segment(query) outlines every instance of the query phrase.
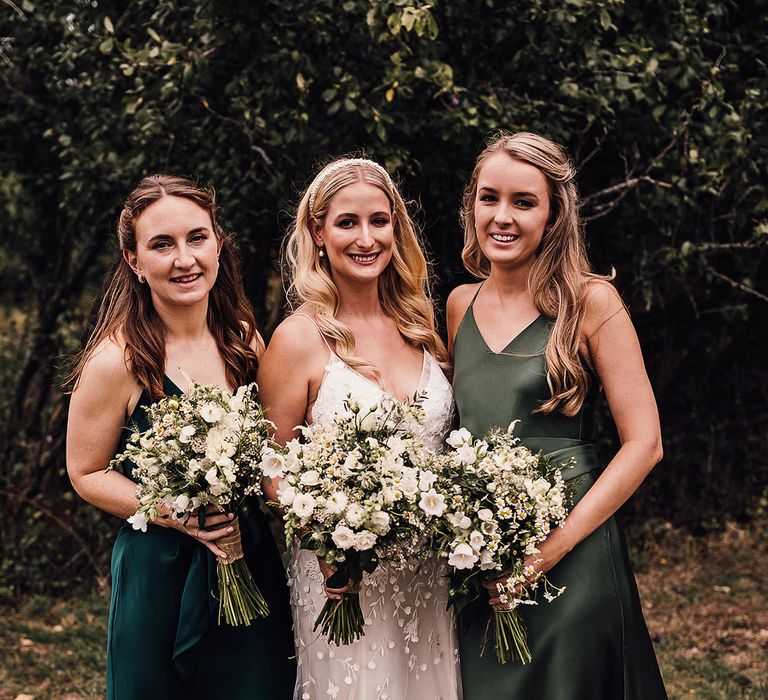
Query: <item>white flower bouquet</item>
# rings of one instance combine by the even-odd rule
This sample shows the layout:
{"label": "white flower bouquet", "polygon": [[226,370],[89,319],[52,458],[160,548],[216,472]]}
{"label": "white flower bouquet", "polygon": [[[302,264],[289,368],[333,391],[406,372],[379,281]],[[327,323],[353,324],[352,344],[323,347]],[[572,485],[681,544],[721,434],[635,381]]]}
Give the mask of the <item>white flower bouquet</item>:
{"label": "white flower bouquet", "polygon": [[[279,505],[284,509],[286,539],[289,545],[297,542],[337,569],[326,583],[331,588],[343,588],[350,580],[360,583],[365,573],[373,573],[380,560],[386,560],[396,568],[417,555],[422,556],[427,542],[427,523],[445,510],[444,499],[433,490],[436,473],[420,468],[430,458],[417,433],[424,414],[418,404],[405,405],[388,398],[365,409],[348,397],[342,410],[329,425],[315,424],[302,428],[303,440],[295,439],[288,443],[282,464],[264,465],[264,475],[269,478],[281,478],[278,488]],[[320,628],[330,642],[339,645],[353,642],[364,634],[364,621],[357,592],[348,592],[340,601],[328,600],[316,620],[315,629]]]}
{"label": "white flower bouquet", "polygon": [[450,450],[437,458],[442,465],[436,485],[438,491],[446,495],[448,507],[443,516],[433,522],[433,543],[436,551],[447,559],[452,572],[451,603],[459,610],[484,592],[483,581],[497,578],[507,572],[507,581],[497,584],[501,606],[494,607],[493,616],[496,657],[501,664],[516,658],[525,664],[531,660],[524,624],[517,608],[523,604],[536,604],[537,589],[541,588],[547,601],[551,601],[566,589],[554,586],[531,566],[524,566],[526,558],[538,552],[537,545],[543,541],[553,528],[561,525],[567,514],[565,485],[559,468],[552,467],[541,454],[534,454],[512,435],[513,423],[506,432],[498,429],[477,440],[464,428],[452,432],[447,439]]}
{"label": "white flower bouquet", "polygon": [[[139,504],[136,513],[128,519],[134,529],[146,532],[148,522],[160,517],[170,517],[180,520],[197,517],[200,527],[204,527],[206,512],[210,509],[244,515],[247,509],[246,498],[260,494],[261,473],[260,461],[273,459],[272,424],[266,419],[257,399],[256,384],[240,387],[234,395],[213,386],[193,385],[192,389],[180,396],[163,398],[146,409],[151,427],[143,432],[133,432],[124,452],[112,459],[109,469],[116,469],[127,460],[133,463],[133,479],[137,481],[136,494]],[[234,531],[216,541],[227,554],[227,559],[216,558],[219,595],[219,624],[222,616],[229,625],[248,625],[253,618],[268,616],[268,607],[244,560],[238,518],[231,523]]]}

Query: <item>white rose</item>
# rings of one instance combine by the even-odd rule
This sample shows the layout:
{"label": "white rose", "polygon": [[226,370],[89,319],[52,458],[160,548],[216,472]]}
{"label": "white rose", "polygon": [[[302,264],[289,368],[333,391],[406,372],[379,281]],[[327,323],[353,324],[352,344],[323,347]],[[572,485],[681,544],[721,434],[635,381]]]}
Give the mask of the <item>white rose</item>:
{"label": "white rose", "polygon": [[220,420],[223,416],[225,412],[221,406],[212,402],[208,402],[201,407],[199,411],[201,417],[208,423],[214,423]]}
{"label": "white rose", "polygon": [[471,569],[478,560],[478,556],[475,554],[470,545],[463,543],[456,546],[449,556],[448,562],[450,566],[452,566],[458,569]]}
{"label": "white rose", "polygon": [[448,445],[454,448],[458,448],[472,441],[472,434],[467,429],[462,427],[458,430],[453,430],[449,435],[446,441]]}
{"label": "white rose", "polygon": [[180,432],[178,439],[181,443],[185,444],[189,443],[196,432],[196,428],[192,425],[188,425],[183,427]]}
{"label": "white rose", "polygon": [[351,548],[355,542],[355,533],[348,527],[342,525],[338,525],[332,534],[332,539],[335,545],[341,549],[345,550]]}
{"label": "white rose", "polygon": [[437,517],[441,516],[447,507],[445,502],[445,498],[443,494],[438,494],[433,488],[422,495],[422,497],[419,503],[419,507],[428,515]]}
{"label": "white rose", "polygon": [[127,520],[132,526],[134,530],[140,530],[146,533],[147,529],[148,520],[145,514],[139,513],[135,513],[134,515],[130,516]]}
{"label": "white rose", "polygon": [[348,502],[348,499],[345,493],[341,492],[334,492],[327,498],[326,507],[329,512],[333,514],[339,514],[343,512]]}
{"label": "white rose", "polygon": [[294,499],[291,506],[292,511],[301,519],[306,519],[310,517],[314,510],[316,501],[315,501],[314,497],[308,494],[299,494]]}
{"label": "white rose", "polygon": [[291,506],[298,493],[295,487],[288,485],[281,486],[278,491],[278,499],[281,505],[286,507]]}
{"label": "white rose", "polygon": [[285,465],[285,461],[281,455],[270,448],[264,450],[259,466],[263,474],[263,475],[269,478],[276,478],[282,476]]}
{"label": "white rose", "polygon": [[477,511],[478,518],[482,521],[487,522],[491,521],[493,517],[493,512],[489,509],[481,509]]}
{"label": "white rose", "polygon": [[458,457],[463,464],[474,464],[477,460],[477,453],[474,447],[470,444],[466,444],[461,446],[457,449],[456,453]]}
{"label": "white rose", "polygon": [[380,535],[386,534],[390,528],[390,517],[387,512],[376,511],[369,517],[370,526],[374,532]]}
{"label": "white rose", "polygon": [[316,470],[312,469],[307,471],[303,473],[299,476],[299,483],[304,486],[317,486],[320,482],[320,473]]}
{"label": "white rose", "polygon": [[349,523],[353,526],[359,525],[362,521],[365,514],[364,510],[359,504],[353,503],[347,508],[346,513],[346,518]]}
{"label": "white rose", "polygon": [[367,530],[363,530],[354,536],[354,541],[353,548],[358,551],[363,551],[372,549],[376,543],[377,537],[375,534]]}

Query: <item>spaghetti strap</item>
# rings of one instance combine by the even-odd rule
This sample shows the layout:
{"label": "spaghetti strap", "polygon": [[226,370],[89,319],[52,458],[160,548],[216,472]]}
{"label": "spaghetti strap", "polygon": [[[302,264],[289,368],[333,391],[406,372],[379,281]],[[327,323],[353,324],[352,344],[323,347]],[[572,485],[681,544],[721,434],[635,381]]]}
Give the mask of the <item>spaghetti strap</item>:
{"label": "spaghetti strap", "polygon": [[476,299],[481,289],[484,284],[483,280],[479,285],[469,304],[468,308],[473,308]]}
{"label": "spaghetti strap", "polygon": [[335,356],[335,353],[331,347],[326,337],[323,333],[316,321],[313,317],[307,314],[300,312],[294,312],[293,315],[296,316],[302,316],[308,318],[313,324],[317,330],[330,353]]}

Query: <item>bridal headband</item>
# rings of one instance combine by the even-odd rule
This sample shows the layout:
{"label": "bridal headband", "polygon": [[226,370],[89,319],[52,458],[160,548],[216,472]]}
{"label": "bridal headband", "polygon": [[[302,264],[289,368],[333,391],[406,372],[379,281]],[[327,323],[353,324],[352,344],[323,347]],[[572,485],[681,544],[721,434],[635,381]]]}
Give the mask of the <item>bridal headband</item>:
{"label": "bridal headband", "polygon": [[349,158],[336,161],[328,165],[319,173],[310,189],[309,196],[309,213],[313,212],[316,195],[320,185],[331,175],[336,172],[347,167],[364,166],[370,166],[381,173],[384,177],[391,191],[394,191],[394,184],[389,174],[385,168],[375,161],[365,158]]}

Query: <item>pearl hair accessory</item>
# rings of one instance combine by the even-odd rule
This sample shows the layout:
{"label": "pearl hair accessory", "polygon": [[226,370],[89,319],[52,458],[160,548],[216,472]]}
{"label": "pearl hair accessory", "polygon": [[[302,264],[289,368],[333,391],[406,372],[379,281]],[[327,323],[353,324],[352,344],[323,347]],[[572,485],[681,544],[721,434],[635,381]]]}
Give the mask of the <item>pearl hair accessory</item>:
{"label": "pearl hair accessory", "polygon": [[316,195],[320,185],[332,174],[340,170],[348,167],[363,166],[371,166],[383,174],[390,190],[394,191],[394,184],[389,174],[385,168],[375,161],[365,158],[350,158],[338,160],[332,163],[327,166],[319,173],[311,187],[309,193],[309,210],[310,214],[313,212]]}

